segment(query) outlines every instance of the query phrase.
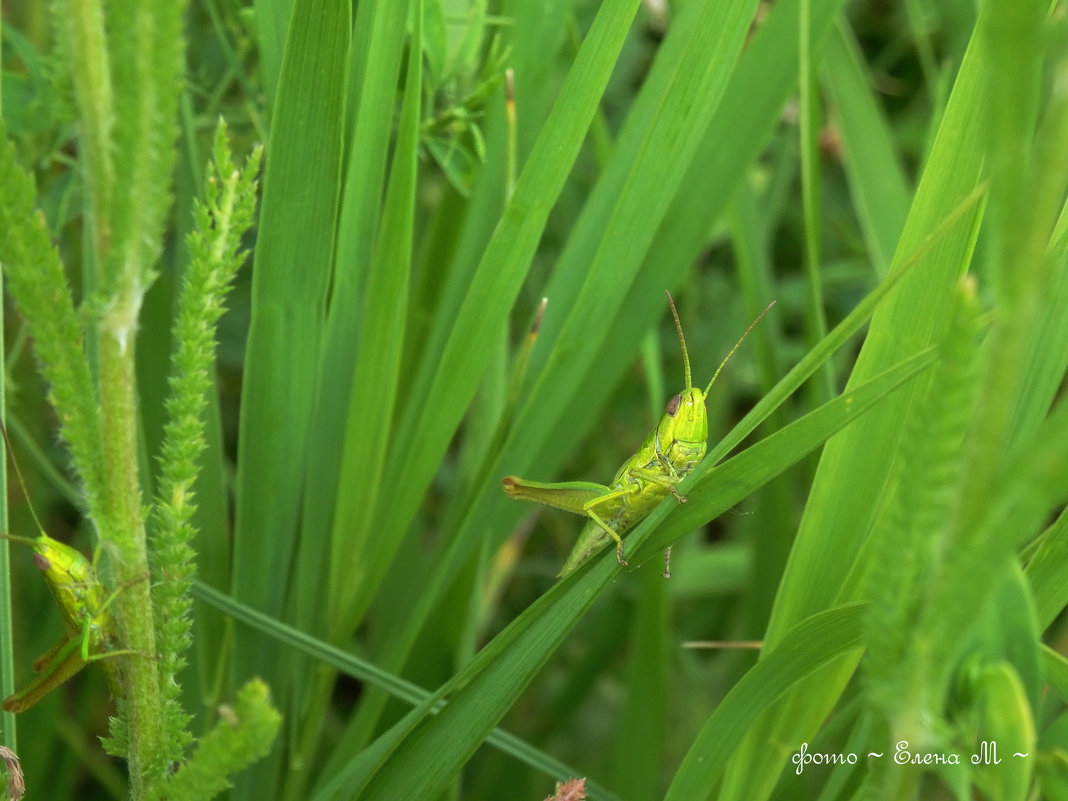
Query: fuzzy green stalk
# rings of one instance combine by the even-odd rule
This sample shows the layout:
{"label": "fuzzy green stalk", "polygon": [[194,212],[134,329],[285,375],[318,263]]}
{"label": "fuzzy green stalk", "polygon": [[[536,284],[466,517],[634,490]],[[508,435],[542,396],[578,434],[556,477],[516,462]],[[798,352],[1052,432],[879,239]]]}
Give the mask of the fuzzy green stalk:
{"label": "fuzzy green stalk", "polygon": [[[107,240],[100,240],[94,256],[101,273],[98,284],[90,289],[89,316],[95,338],[103,434],[102,443],[107,466],[102,494],[103,514],[110,526],[101,529],[102,542],[112,559],[115,584],[129,589],[117,595],[115,621],[123,647],[149,655],[157,654],[149,569],[138,460],[138,404],[135,371],[136,327],[144,294],[152,280],[168,209],[177,135],[177,107],[184,69],[183,3],[160,0],[116,0],[108,5],[105,30],[116,114],[110,151],[122,157],[115,160]],[[120,714],[127,722],[116,731],[119,746],[125,738],[132,798],[142,799],[167,770],[162,741],[159,663],[149,656],[125,659],[123,697],[119,699]]]}
{"label": "fuzzy green stalk", "polygon": [[104,14],[99,0],[66,0],[57,11],[66,6],[66,13],[56,13],[55,20],[64,22],[70,46],[70,73],[80,121],[79,153],[89,199],[86,206],[92,225],[95,253],[106,252],[111,236],[110,218],[115,177],[112,143],[115,121],[115,111],[108,51],[104,26]]}
{"label": "fuzzy green stalk", "polygon": [[164,222],[171,203],[171,183],[176,154],[178,96],[183,84],[185,42],[182,25],[185,3],[162,0],[114,0],[107,5],[107,43],[111,60],[116,122],[111,148],[122,157],[116,160],[109,248],[97,253],[100,270],[100,284],[92,289],[91,309],[108,313],[102,325],[113,330],[120,341],[133,338],[141,298],[154,278],[154,266],[159,257]]}
{"label": "fuzzy green stalk", "polygon": [[174,347],[169,380],[168,415],[161,452],[161,473],[152,515],[151,537],[157,625],[160,653],[160,684],[163,708],[164,760],[178,763],[191,737],[186,729],[188,717],[179,704],[180,689],[175,676],[185,665],[184,653],[191,642],[189,589],[195,574],[192,518],[196,510],[194,488],[205,443],[204,416],[213,375],[216,325],[224,310],[223,301],[246,254],[240,248],[241,238],[251,225],[255,211],[257,176],[262,150],[256,147],[242,171],[235,169],[227,145],[224,124],[220,121],[215,133],[214,166],[209,172],[204,203],[195,203],[195,228],[187,240],[191,259],[183,281],[173,333]]}
{"label": "fuzzy green stalk", "polygon": [[[112,558],[115,584],[127,587],[115,599],[115,620],[122,646],[149,656],[157,653],[149,582],[143,579],[149,574],[137,455],[137,409],[134,340],[124,341],[113,331],[104,330],[99,337],[99,383],[104,426],[103,450],[109,467],[103,492],[104,514],[109,521],[109,528],[101,532],[102,542]],[[156,758],[161,750],[159,676],[157,660],[148,656],[126,658],[124,668],[124,696],[119,699],[120,713],[126,718],[127,752],[132,798],[142,798],[154,776],[163,775]]]}
{"label": "fuzzy green stalk", "polygon": [[200,739],[196,750],[184,765],[152,790],[150,798],[171,801],[197,801],[215,796],[232,785],[225,777],[238,771],[266,754],[281,724],[281,716],[271,705],[267,685],[259,679],[252,679],[240,689],[234,706],[220,708],[220,719],[214,728]]}
{"label": "fuzzy green stalk", "polygon": [[[941,697],[930,681],[933,655],[940,647],[918,623],[930,605],[932,574],[945,557],[948,526],[958,495],[962,464],[961,444],[971,420],[975,403],[979,334],[979,312],[974,279],[966,277],[958,288],[950,308],[951,324],[941,344],[941,366],[932,373],[926,392],[906,424],[901,446],[903,457],[898,463],[894,498],[873,535],[866,595],[873,600],[867,620],[867,643],[871,658],[865,662],[868,697],[889,728],[889,742],[918,741],[925,747],[940,747],[943,731],[938,729]],[[897,797],[920,780],[918,772],[884,770],[877,777],[888,797]]]}
{"label": "fuzzy green stalk", "polygon": [[[74,468],[82,482],[84,495],[91,510],[98,512],[102,506],[98,495],[105,464],[99,445],[102,437],[96,394],[85,357],[83,334],[58,254],[52,244],[44,217],[35,208],[35,188],[31,175],[16,163],[14,148],[0,123],[0,256],[8,286],[32,335],[41,372],[48,385],[48,400],[57,412],[61,436],[69,445]],[[99,529],[107,522],[94,515],[93,522]]]}

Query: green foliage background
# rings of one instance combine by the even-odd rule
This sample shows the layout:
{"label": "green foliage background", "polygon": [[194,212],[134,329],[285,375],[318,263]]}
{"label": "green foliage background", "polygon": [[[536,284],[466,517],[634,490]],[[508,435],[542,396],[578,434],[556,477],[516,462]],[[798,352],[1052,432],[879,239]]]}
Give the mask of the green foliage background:
{"label": "green foliage background", "polygon": [[[555,779],[586,775],[592,798],[1068,798],[1067,671],[1061,613],[1068,601],[1068,413],[1062,388],[1068,363],[1068,54],[1063,2],[908,2],[898,7],[837,0],[685,0],[661,14],[633,0],[518,2],[264,0],[248,8],[212,1],[184,9],[186,79],[177,86],[151,73],[113,82],[115,93],[178,92],[173,146],[150,174],[154,203],[174,186],[164,230],[140,229],[161,254],[137,321],[136,455],[144,504],[175,457],[163,448],[176,296],[191,259],[187,241],[217,120],[224,117],[238,158],[264,144],[262,194],[245,264],[219,329],[215,381],[202,414],[207,445],[195,487],[198,585],[188,669],[178,675],[193,737],[203,738],[250,677],[262,678],[285,721],[269,755],[238,776],[232,798],[545,798]],[[4,12],[2,117],[91,332],[94,265],[87,253],[98,199],[83,160],[94,132],[73,98],[77,81],[60,1],[51,17],[35,3]],[[604,551],[562,582],[554,578],[582,521],[507,500],[500,476],[606,481],[652,427],[681,381],[681,358],[662,290],[675,295],[699,386],[763,306],[778,300],[711,390],[709,456],[681,488],[687,504],[665,503],[626,536],[629,570]],[[92,668],[18,718],[18,744],[30,788],[49,798],[143,797],[97,744],[113,705]],[[5,319],[9,419],[35,504],[51,535],[92,548],[61,441],[16,308]],[[57,636],[56,612],[25,555],[11,551],[14,588],[4,686]],[[914,753],[963,754],[962,764],[894,765],[890,756],[905,739]],[[858,753],[858,765],[794,765],[803,742],[810,753]],[[146,30],[103,8],[112,42]],[[981,741],[997,741],[1002,765],[969,764]],[[116,102],[116,163],[134,114]],[[758,641],[762,650],[688,647],[686,642]],[[36,219],[0,199],[13,229]],[[666,545],[674,545],[671,581],[659,578]],[[131,71],[118,49],[109,53],[115,76]],[[506,68],[514,75],[514,125],[507,104]],[[34,530],[18,505],[9,530]],[[528,336],[543,297],[548,299],[536,338]]]}

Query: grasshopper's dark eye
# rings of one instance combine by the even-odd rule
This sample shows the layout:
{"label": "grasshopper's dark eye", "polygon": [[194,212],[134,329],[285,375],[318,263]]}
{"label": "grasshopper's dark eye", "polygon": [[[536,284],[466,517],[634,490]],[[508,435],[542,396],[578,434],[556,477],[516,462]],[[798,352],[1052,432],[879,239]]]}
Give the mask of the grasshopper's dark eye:
{"label": "grasshopper's dark eye", "polygon": [[33,560],[35,565],[40,571],[45,572],[51,569],[51,561],[46,556],[35,551],[33,555]]}
{"label": "grasshopper's dark eye", "polygon": [[681,404],[681,394],[677,394],[668,401],[666,408],[666,412],[669,416],[674,417],[678,411]]}

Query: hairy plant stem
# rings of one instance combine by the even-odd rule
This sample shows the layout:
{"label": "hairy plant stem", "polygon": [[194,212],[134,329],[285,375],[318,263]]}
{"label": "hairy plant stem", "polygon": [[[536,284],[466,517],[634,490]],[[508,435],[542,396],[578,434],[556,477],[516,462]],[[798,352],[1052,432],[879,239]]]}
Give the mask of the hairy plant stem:
{"label": "hairy plant stem", "polygon": [[81,139],[79,151],[84,168],[89,199],[85,209],[92,222],[95,247],[98,254],[106,252],[111,235],[112,194],[115,180],[113,159],[111,150],[115,120],[114,99],[110,73],[110,61],[106,39],[103,8],[98,0],[72,0],[66,4],[73,63],[78,64],[80,69],[72,70],[72,81],[79,110]]}
{"label": "hairy plant stem", "polygon": [[[131,798],[144,798],[148,787],[159,778],[159,770],[152,765],[155,755],[161,751],[159,686],[155,636],[137,458],[136,394],[134,364],[134,336],[127,336],[121,322],[117,329],[108,327],[109,316],[99,339],[100,394],[103,411],[104,445],[107,466],[104,495],[106,529],[101,532],[105,547],[112,556],[116,586],[122,588],[116,598],[116,619],[123,647],[144,654],[124,658],[124,704],[128,723],[128,759]],[[136,298],[124,293],[124,298],[131,307],[140,304],[139,291]]]}

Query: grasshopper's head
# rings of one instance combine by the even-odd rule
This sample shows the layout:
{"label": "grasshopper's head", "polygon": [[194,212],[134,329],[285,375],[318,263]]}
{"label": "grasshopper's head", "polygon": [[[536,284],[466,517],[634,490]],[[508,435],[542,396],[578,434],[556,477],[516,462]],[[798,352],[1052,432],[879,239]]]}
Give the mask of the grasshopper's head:
{"label": "grasshopper's head", "polygon": [[753,327],[774,304],[770,304],[754,321],[728,354],[713,375],[707,387],[703,390],[693,387],[689,360],[680,320],[672,298],[667,292],[669,304],[676,325],[683,357],[686,389],[669,400],[658,429],[659,442],[663,448],[678,447],[697,462],[703,457],[708,433],[706,397],[718,375]]}
{"label": "grasshopper's head", "polygon": [[50,586],[75,582],[85,582],[92,577],[92,568],[88,559],[78,550],[56,540],[42,532],[36,539],[5,534],[0,534],[2,538],[32,548],[34,564],[43,574]]}
{"label": "grasshopper's head", "polygon": [[32,547],[34,564],[42,574],[46,584],[63,615],[65,628],[70,636],[76,636],[83,627],[87,609],[97,624],[102,619],[94,610],[101,610],[105,604],[103,587],[96,579],[94,566],[81,552],[50,537],[42,532],[37,538],[29,538],[1,535],[7,539]]}
{"label": "grasshopper's head", "polygon": [[33,540],[34,564],[45,576],[46,581],[51,585],[59,585],[74,582],[88,582],[92,576],[92,569],[88,559],[78,550],[53,539],[46,534],[42,534]]}
{"label": "grasshopper's head", "polygon": [[669,399],[658,427],[658,439],[661,448],[668,449],[671,460],[676,461],[674,450],[681,448],[687,452],[684,458],[693,457],[695,462],[703,456],[708,431],[705,398],[706,391],[693,387],[688,355],[681,325],[673,300],[668,291],[667,296],[676,325],[683,357],[685,377],[685,390]]}
{"label": "grasshopper's head", "polygon": [[668,400],[664,415],[658,427],[659,440],[664,448],[673,442],[699,442],[703,444],[707,441],[708,427],[704,393],[698,388],[688,387]]}

